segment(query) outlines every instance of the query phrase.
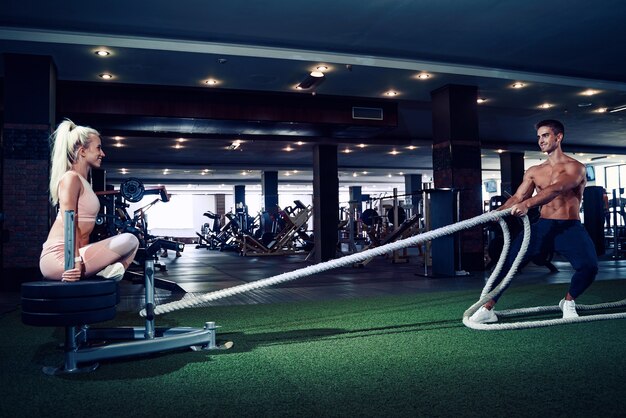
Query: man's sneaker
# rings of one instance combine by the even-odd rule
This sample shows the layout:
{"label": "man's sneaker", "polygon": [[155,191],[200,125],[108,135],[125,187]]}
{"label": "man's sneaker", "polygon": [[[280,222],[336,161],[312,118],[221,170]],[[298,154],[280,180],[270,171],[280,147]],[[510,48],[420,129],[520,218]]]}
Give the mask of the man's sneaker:
{"label": "man's sneaker", "polygon": [[498,321],[497,316],[493,310],[488,309],[482,306],[468,319],[471,321],[477,323],[493,323]]}
{"label": "man's sneaker", "polygon": [[567,300],[563,299],[559,302],[559,306],[563,313],[563,317],[564,319],[571,318],[575,318],[579,316],[577,313],[576,308],[575,301],[573,300]]}
{"label": "man's sneaker", "polygon": [[106,267],[96,274],[99,278],[111,279],[117,281],[119,281],[123,279],[125,273],[125,269],[123,264],[119,262],[110,265]]}

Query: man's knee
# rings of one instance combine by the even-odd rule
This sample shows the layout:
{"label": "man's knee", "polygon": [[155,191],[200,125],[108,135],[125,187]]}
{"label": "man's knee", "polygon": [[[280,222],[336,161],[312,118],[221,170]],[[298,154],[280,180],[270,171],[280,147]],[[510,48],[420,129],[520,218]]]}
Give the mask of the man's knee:
{"label": "man's knee", "polygon": [[584,265],[580,268],[578,270],[582,275],[590,281],[590,282],[594,280],[598,272],[598,264],[596,263],[589,263],[591,264]]}

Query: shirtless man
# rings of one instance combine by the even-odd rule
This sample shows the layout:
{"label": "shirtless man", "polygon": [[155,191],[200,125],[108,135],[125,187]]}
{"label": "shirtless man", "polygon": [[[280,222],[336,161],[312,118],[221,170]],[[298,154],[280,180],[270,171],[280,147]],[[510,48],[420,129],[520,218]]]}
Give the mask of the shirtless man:
{"label": "shirtless man", "polygon": [[[543,253],[557,251],[570,262],[575,271],[571,279],[569,291],[559,303],[564,318],[578,317],[574,300],[583,293],[594,280],[598,270],[598,263],[594,245],[580,221],[579,210],[586,181],[585,168],[583,164],[564,154],[560,146],[564,136],[564,125],[556,120],[543,120],[536,125],[538,144],[541,151],[548,156],[546,161],[527,170],[521,184],[514,195],[497,210],[511,209],[511,215],[521,217],[525,216],[530,208],[540,206],[540,219],[532,225],[530,243],[523,262]],[[469,320],[480,323],[492,323],[498,320],[493,308],[499,297],[498,295],[481,307]],[[509,270],[521,246],[521,234],[513,243],[501,274],[494,282],[492,289],[497,286]]]}

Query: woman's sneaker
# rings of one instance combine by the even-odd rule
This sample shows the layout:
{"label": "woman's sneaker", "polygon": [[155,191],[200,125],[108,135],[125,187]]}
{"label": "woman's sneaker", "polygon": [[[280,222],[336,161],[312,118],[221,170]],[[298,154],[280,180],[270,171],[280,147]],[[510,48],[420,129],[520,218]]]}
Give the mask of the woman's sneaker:
{"label": "woman's sneaker", "polygon": [[470,316],[469,320],[476,323],[493,323],[498,321],[497,315],[495,313],[493,309],[490,310],[482,306],[471,316]]}
{"label": "woman's sneaker", "polygon": [[106,267],[96,274],[97,277],[119,281],[123,279],[125,273],[125,269],[123,264],[119,262],[110,265]]}

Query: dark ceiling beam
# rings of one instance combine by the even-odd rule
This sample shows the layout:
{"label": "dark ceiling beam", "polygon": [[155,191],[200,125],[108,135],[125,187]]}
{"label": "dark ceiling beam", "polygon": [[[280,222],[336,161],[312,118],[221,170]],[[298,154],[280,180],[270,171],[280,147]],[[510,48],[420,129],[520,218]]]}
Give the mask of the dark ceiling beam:
{"label": "dark ceiling beam", "polygon": [[[57,114],[74,113],[112,115],[125,115],[196,119],[242,121],[289,122],[331,125],[335,124],[357,126],[396,127],[398,122],[397,104],[391,101],[371,99],[283,93],[246,92],[231,90],[219,90],[204,88],[73,82],[58,83],[57,100]],[[353,107],[382,108],[383,120],[355,119],[351,116]]]}

